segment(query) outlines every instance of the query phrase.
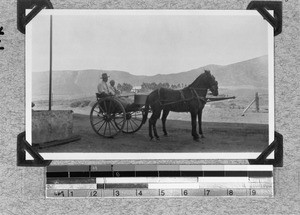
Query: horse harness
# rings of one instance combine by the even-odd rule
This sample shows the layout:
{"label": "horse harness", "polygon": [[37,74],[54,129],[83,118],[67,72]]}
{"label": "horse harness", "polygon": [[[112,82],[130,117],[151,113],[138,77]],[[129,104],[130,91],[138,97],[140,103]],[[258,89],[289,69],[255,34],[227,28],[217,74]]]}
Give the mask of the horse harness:
{"label": "horse harness", "polygon": [[[179,90],[180,96],[181,96],[181,100],[175,102],[167,100],[161,100],[161,97],[160,92],[161,88],[158,88],[158,101],[161,106],[165,106],[173,104],[176,104],[182,102],[186,105],[187,102],[193,100],[193,99],[197,99],[199,105],[200,105],[200,101],[204,102],[205,105],[207,101],[208,100],[204,97],[199,96],[196,90],[208,90],[205,88],[194,88],[190,87],[189,89],[191,90],[192,96],[191,98],[185,98],[183,91],[184,90]],[[166,103],[161,103],[163,102],[168,102]]]}

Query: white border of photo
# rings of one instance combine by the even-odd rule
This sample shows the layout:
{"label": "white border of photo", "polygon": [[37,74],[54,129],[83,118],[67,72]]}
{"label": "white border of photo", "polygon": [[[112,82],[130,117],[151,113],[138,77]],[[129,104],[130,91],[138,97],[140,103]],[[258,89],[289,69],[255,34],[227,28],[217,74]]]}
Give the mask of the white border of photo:
{"label": "white border of photo", "polygon": [[[123,159],[129,160],[136,159],[140,160],[159,159],[238,159],[256,159],[261,153],[110,153],[106,153],[40,153],[43,158],[49,160],[125,160]],[[226,15],[233,16],[237,15],[254,16],[262,16],[255,10],[42,10],[38,15],[131,15],[129,16],[138,15],[205,15],[209,16],[218,15]],[[32,59],[28,57],[32,55],[31,47],[33,42],[31,38],[32,36],[32,26],[29,22],[26,27],[26,88],[26,139],[31,145],[32,106],[31,108],[32,96],[32,79],[31,75],[32,67]],[[268,27],[268,70],[269,100],[268,98],[269,106],[269,144],[274,141],[274,130],[275,126],[274,115],[275,110],[274,109],[274,28],[269,24]],[[270,158],[274,158],[274,152],[268,157]],[[25,11],[28,13],[29,10]]]}

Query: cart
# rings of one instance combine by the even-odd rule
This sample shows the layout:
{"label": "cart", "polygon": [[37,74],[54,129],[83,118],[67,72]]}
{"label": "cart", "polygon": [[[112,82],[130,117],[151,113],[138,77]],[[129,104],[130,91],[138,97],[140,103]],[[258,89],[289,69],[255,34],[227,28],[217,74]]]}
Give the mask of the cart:
{"label": "cart", "polygon": [[[134,101],[129,109],[120,102],[120,98],[125,96],[113,96],[101,97],[100,94],[96,93],[97,101],[93,106],[90,113],[90,119],[91,125],[94,131],[99,135],[103,137],[110,138],[114,137],[121,132],[129,134],[137,132],[143,125],[142,121],[145,108],[146,99],[148,95],[144,95],[136,94],[130,96],[134,96]],[[230,99],[234,99],[237,97],[233,96],[234,97],[215,97],[207,98],[207,102],[211,102]],[[151,112],[151,109],[148,111]]]}
{"label": "cart", "polygon": [[113,96],[101,97],[100,94],[96,93],[97,101],[93,106],[90,113],[90,119],[91,125],[94,131],[99,135],[103,137],[111,138],[115,136],[121,132],[129,134],[137,132],[143,125],[142,121],[147,95],[140,95],[136,94],[130,96],[134,96],[134,100],[133,105],[130,105],[130,107],[124,107],[120,100],[121,96]]}

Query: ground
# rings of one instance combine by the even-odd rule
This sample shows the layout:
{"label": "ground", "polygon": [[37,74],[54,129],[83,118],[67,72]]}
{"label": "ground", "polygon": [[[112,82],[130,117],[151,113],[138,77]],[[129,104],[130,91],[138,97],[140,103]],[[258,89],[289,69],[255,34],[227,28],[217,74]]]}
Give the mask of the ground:
{"label": "ground", "polygon": [[148,122],[137,132],[133,134],[126,134],[120,133],[115,137],[111,139],[103,138],[94,132],[90,124],[88,112],[90,107],[75,109],[74,120],[74,134],[81,135],[81,140],[74,142],[58,146],[48,148],[40,149],[39,152],[109,152],[164,152],[197,152],[201,153],[206,152],[261,152],[268,144],[268,127],[267,123],[268,117],[268,113],[257,113],[249,112],[243,117],[241,114],[242,110],[235,110],[229,109],[225,110],[220,108],[212,108],[208,106],[203,113],[203,130],[205,138],[197,142],[192,139],[191,132],[191,126],[189,114],[185,113],[172,113],[167,121],[167,128],[169,136],[164,138],[160,119],[157,124],[158,131],[161,137],[160,141],[150,141],[148,134]]}

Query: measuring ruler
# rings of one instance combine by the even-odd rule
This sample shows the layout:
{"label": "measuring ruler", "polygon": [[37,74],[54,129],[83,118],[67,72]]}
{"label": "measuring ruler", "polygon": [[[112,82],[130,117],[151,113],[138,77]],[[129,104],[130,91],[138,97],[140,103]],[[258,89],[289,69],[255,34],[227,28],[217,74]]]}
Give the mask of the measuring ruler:
{"label": "measuring ruler", "polygon": [[46,170],[46,198],[74,198],[78,197],[91,198],[136,198],[159,197],[163,198],[168,197],[189,197],[226,196],[273,197],[273,166],[269,165],[87,165],[83,166],[48,166]]}

